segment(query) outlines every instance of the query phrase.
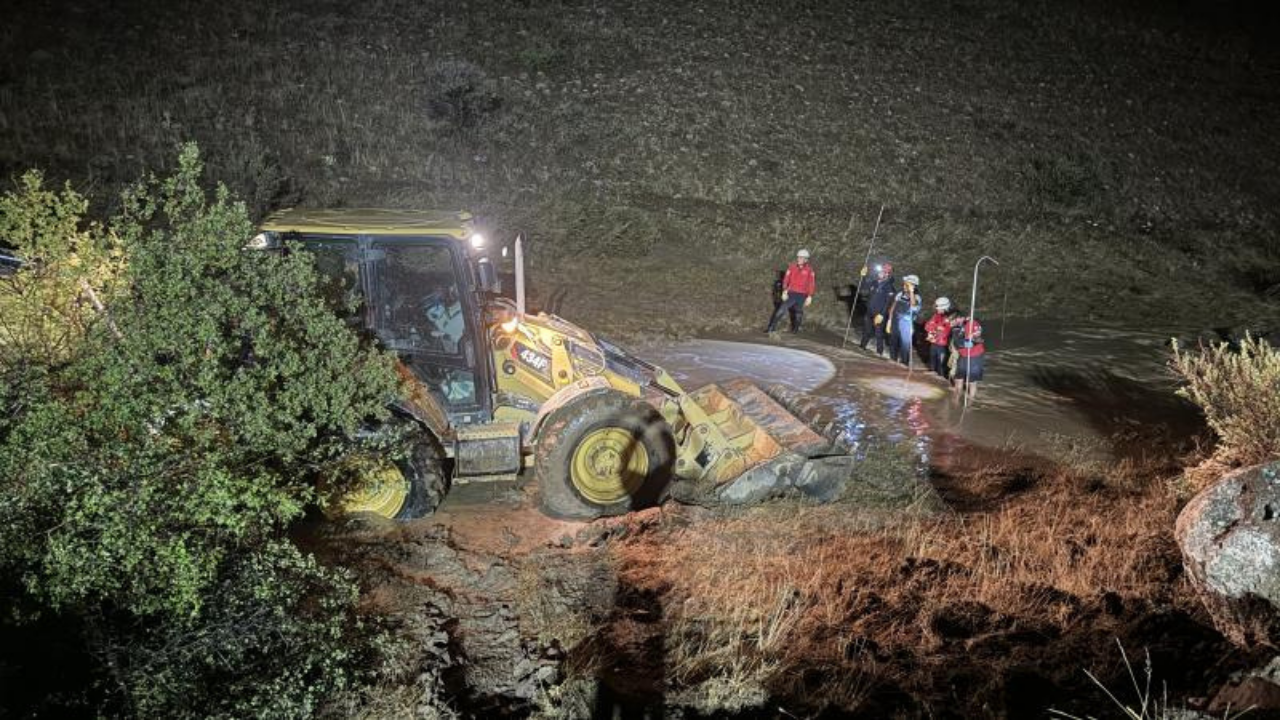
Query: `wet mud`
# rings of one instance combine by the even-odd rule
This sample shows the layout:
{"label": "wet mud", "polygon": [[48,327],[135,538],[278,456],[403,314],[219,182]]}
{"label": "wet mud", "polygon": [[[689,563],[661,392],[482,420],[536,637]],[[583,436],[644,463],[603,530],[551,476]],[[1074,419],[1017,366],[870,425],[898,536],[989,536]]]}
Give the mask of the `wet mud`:
{"label": "wet mud", "polygon": [[[835,627],[800,626],[783,656],[785,670],[727,700],[709,701],[701,686],[674,687],[671,627],[683,610],[669,586],[644,566],[661,564],[661,555],[740,515],[672,504],[638,514],[588,523],[553,520],[538,512],[528,489],[515,484],[456,486],[435,516],[388,532],[367,531],[343,552],[380,558],[366,584],[371,602],[412,609],[405,624],[436,644],[446,698],[467,715],[520,717],[554,708],[563,717],[1033,717],[1051,707],[1079,714],[1100,712],[1107,702],[1083,670],[1114,684],[1126,680],[1119,647],[1127,648],[1140,670],[1147,657],[1183,704],[1209,696],[1228,674],[1256,660],[1235,652],[1187,597],[1171,532],[1172,509],[1138,488],[1118,485],[1102,469],[1126,457],[1159,456],[1147,472],[1174,471],[1179,447],[1202,430],[1197,413],[1172,395],[1173,380],[1164,370],[1165,335],[1064,328],[1049,333],[1034,323],[1010,327],[991,349],[988,378],[968,406],[921,365],[901,366],[825,335],[716,338],[635,347],[637,354],[666,368],[687,390],[739,376],[805,394],[822,422],[832,422],[853,448],[883,445],[908,448],[948,507],[942,533],[998,524],[1004,517],[1076,509],[1076,524],[1125,504],[1150,504],[1152,533],[1137,535],[1135,570],[1153,590],[1017,585],[1006,604],[964,596],[965,583],[984,570],[968,560],[910,556],[872,577],[849,571],[843,617]],[[1094,563],[1108,541],[1088,528],[1064,527],[1057,551]],[[760,515],[760,528],[787,536],[787,514]],[[827,538],[858,531],[840,529],[859,508],[834,511]],[[983,564],[1013,550],[986,536]]]}

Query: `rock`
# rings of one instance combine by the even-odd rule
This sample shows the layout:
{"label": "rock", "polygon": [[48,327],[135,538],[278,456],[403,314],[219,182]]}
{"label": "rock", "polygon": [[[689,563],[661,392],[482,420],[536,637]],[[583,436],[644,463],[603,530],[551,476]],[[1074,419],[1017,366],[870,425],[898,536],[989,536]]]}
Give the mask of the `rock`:
{"label": "rock", "polygon": [[558,676],[558,670],[554,665],[544,664],[534,673],[534,679],[538,684],[543,686],[556,683]]}
{"label": "rock", "polygon": [[1232,717],[1247,712],[1249,717],[1275,717],[1280,714],[1280,686],[1258,676],[1248,676],[1239,682],[1226,685],[1220,689],[1209,704],[1207,711],[1212,717]]}
{"label": "rock", "polygon": [[1246,647],[1262,644],[1273,645],[1280,641],[1280,461],[1231,472],[1194,497],[1177,518],[1175,535],[1183,554],[1186,570],[1219,630],[1234,642]]}

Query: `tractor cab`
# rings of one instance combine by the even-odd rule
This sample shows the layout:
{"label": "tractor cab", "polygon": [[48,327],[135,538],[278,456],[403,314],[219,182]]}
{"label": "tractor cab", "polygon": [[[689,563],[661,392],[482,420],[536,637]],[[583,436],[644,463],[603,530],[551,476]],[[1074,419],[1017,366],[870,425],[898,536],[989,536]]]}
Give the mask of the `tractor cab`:
{"label": "tractor cab", "polygon": [[375,210],[288,210],[274,214],[263,225],[254,245],[264,247],[300,247],[311,253],[322,276],[321,291],[351,324],[374,336],[385,349],[398,355],[404,367],[432,395],[452,426],[463,426],[492,419],[491,355],[486,348],[482,288],[493,281],[481,277],[487,264],[482,239],[473,229],[470,214],[458,212]]}

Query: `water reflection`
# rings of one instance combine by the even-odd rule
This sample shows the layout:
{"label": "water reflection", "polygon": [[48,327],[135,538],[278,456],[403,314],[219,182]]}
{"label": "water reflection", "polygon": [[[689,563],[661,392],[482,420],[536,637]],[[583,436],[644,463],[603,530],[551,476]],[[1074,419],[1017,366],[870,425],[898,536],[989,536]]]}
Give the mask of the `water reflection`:
{"label": "water reflection", "polygon": [[[1004,341],[990,347],[987,380],[981,383],[977,399],[968,409],[962,406],[945,381],[923,370],[910,370],[862,352],[839,348],[839,337],[828,343],[788,336],[784,344],[743,343],[718,340],[698,340],[641,348],[641,355],[665,367],[688,388],[746,375],[762,386],[777,384],[814,394],[820,422],[833,422],[841,438],[856,451],[864,451],[870,442],[909,443],[922,465],[942,459],[937,455],[966,444],[994,447],[1016,446],[1038,452],[1053,437],[1093,438],[1103,448],[1116,428],[1099,415],[1101,404],[1114,410],[1116,403],[1098,403],[1099,399],[1116,395],[1115,388],[1123,382],[1125,404],[1151,405],[1157,397],[1172,398],[1173,382],[1167,371],[1167,339],[1177,333],[1170,330],[1141,330],[1101,327],[1049,327],[1033,321],[1010,321]],[[1164,403],[1160,418],[1143,417],[1141,422],[1173,422],[1171,404]]]}

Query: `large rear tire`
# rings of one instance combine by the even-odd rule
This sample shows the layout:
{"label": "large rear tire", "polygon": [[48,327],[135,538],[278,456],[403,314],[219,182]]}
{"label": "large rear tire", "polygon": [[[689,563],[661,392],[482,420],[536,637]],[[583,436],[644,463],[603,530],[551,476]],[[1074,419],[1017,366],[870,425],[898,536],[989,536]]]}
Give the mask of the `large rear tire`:
{"label": "large rear tire", "polygon": [[585,395],[552,412],[540,428],[535,453],[535,468],[541,510],[550,516],[569,519],[590,519],[621,514],[659,504],[665,499],[672,478],[674,443],[669,426],[652,407],[632,396],[611,390]]}
{"label": "large rear tire", "polygon": [[379,454],[356,458],[346,471],[354,474],[349,477],[346,492],[331,497],[325,513],[331,517],[359,513],[368,513],[399,521],[413,520],[433,513],[442,501],[447,491],[447,481],[442,462],[443,455],[433,437],[419,431],[410,439],[411,445],[406,456],[394,459]]}

